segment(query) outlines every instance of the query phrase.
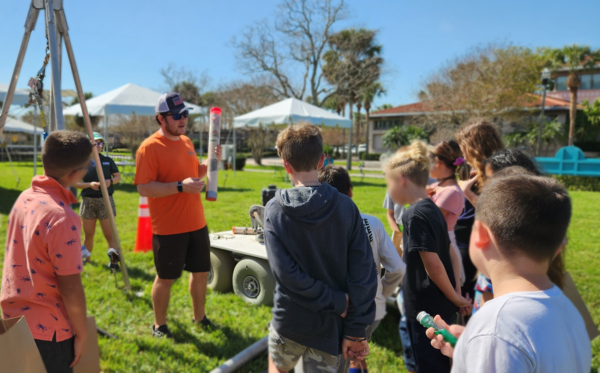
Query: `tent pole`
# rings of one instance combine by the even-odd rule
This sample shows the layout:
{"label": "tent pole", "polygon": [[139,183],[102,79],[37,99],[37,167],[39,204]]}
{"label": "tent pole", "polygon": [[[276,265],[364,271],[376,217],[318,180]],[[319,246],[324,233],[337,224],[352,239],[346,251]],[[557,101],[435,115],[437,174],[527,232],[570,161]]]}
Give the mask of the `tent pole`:
{"label": "tent pole", "polygon": [[38,106],[34,105],[33,122],[34,129],[33,138],[33,173],[35,177],[37,174],[37,122],[36,118],[37,114],[37,107]]}
{"label": "tent pole", "polygon": [[203,137],[204,121],[204,117],[202,117],[201,120],[199,134],[199,153],[200,163],[202,162],[203,146]]}
{"label": "tent pole", "polygon": [[351,159],[352,149],[351,151],[352,145],[352,124],[349,130],[349,139],[348,144],[347,159],[347,163],[346,168],[349,172],[351,169]]}
{"label": "tent pole", "polygon": [[108,150],[109,145],[108,142],[108,115],[106,112],[106,107],[104,110],[104,119],[105,123],[104,134],[104,138],[106,145],[105,152],[105,156],[109,157]]}
{"label": "tent pole", "polygon": [[[89,138],[93,141],[93,132],[90,118],[87,109],[85,98],[80,79],[67,27],[64,11],[60,11],[60,20],[65,27],[63,36],[73,75],[73,78],[80,103],[82,114],[86,127]],[[109,199],[108,191],[105,183],[101,181],[100,185],[105,206],[108,213],[108,218],[110,226],[115,242],[115,248],[119,254],[125,290],[131,290],[129,279],[124,257],[119,238],[113,211]],[[105,180],[101,162],[99,156],[99,152],[96,146],[94,146],[93,155],[99,180]]]}
{"label": "tent pole", "polygon": [[235,177],[236,173],[236,144],[237,146],[236,137],[236,133],[235,124],[233,127],[233,177]]}
{"label": "tent pole", "polygon": [[59,51],[57,43],[57,32],[55,14],[53,0],[46,0],[46,20],[48,37],[50,48],[50,52],[51,66],[52,70],[51,75],[52,82],[51,87],[51,96],[55,104],[56,105],[51,105],[51,121],[55,124],[52,127],[53,130],[64,130],[64,120],[62,108],[61,87],[61,81],[59,57]]}
{"label": "tent pole", "polygon": [[35,28],[39,13],[39,10],[34,8],[32,3],[25,21],[25,30],[15,65],[11,79],[0,116],[0,143],[3,142],[2,132],[7,119],[9,110],[14,94],[24,58],[30,38],[32,32]]}

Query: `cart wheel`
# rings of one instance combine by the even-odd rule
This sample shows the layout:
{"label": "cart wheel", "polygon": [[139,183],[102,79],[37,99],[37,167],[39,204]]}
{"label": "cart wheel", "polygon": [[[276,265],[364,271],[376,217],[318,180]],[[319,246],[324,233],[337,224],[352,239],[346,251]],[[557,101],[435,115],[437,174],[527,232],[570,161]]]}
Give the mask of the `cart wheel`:
{"label": "cart wheel", "polygon": [[233,284],[234,292],[248,303],[255,305],[263,305],[272,306],[275,287],[275,279],[267,261],[259,259],[249,258],[243,258],[236,266],[233,273]]}
{"label": "cart wheel", "polygon": [[208,277],[207,282],[208,287],[213,290],[219,292],[229,292],[232,288],[232,276],[235,264],[235,261],[229,252],[218,249],[211,248],[210,258],[211,266]]}

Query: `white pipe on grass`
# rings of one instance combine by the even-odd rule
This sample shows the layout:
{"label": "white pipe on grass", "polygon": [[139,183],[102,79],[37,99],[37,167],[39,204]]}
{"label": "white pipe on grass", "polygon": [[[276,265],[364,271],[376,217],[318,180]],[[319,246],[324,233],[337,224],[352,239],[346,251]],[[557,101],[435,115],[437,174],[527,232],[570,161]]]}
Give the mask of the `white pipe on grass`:
{"label": "white pipe on grass", "polygon": [[268,336],[265,337],[256,342],[230,359],[220,366],[209,373],[226,373],[235,372],[251,360],[261,353],[267,349],[268,345]]}

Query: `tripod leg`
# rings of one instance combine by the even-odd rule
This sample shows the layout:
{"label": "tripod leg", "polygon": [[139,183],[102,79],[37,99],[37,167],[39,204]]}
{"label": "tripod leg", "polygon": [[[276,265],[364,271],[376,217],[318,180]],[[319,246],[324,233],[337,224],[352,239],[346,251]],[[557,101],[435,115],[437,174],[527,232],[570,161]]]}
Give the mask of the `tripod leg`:
{"label": "tripod leg", "polygon": [[102,335],[113,339],[118,339],[117,337],[105,330],[97,326],[97,332]]}
{"label": "tripod leg", "polygon": [[14,167],[8,146],[5,149],[8,157],[11,168],[16,180],[16,186],[17,188],[20,182],[20,179]]}
{"label": "tripod leg", "polygon": [[0,117],[0,139],[2,134],[7,117],[10,105],[12,101],[18,79],[21,69],[23,61],[27,48],[30,39],[31,33],[35,27],[39,13],[40,11],[30,6],[25,25],[25,30],[13,72],[6,97],[5,99]]}
{"label": "tripod leg", "polygon": [[54,105],[51,105],[51,122],[54,117],[52,114],[52,109],[55,110],[55,119],[53,129],[64,130],[64,120],[62,107],[61,88],[60,69],[57,40],[57,33],[55,15],[53,4],[53,0],[47,0],[46,5],[46,19],[47,31],[50,48],[50,54],[52,69],[52,89],[54,101]]}
{"label": "tripod leg", "polygon": [[[84,120],[89,138],[93,139],[93,132],[79,75],[73,51],[69,34],[65,29],[63,36],[66,51],[69,59],[78,96],[82,111],[82,115]],[[110,204],[108,192],[105,183],[100,183],[103,198],[108,215],[109,222],[115,243],[115,249],[119,252],[121,268],[126,291],[131,289],[126,265],[118,234],[113,212],[112,207]],[[102,163],[100,162],[98,148],[94,147],[93,154],[99,180],[104,180],[105,178],[102,168]],[[61,17],[60,21],[66,25],[66,21],[64,11],[61,11],[56,14]]]}

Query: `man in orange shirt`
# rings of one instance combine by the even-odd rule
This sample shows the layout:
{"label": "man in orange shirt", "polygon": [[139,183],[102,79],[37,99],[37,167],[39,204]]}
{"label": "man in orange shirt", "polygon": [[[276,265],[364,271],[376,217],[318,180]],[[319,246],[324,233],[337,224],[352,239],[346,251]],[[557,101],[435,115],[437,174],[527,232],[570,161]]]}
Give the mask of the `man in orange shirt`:
{"label": "man in orange shirt", "polygon": [[[137,151],[135,180],[140,196],[147,196],[152,224],[154,261],[157,272],[152,291],[152,298],[155,317],[152,333],[155,337],[173,337],[166,324],[166,319],[172,284],[179,277],[184,269],[191,273],[189,285],[193,309],[193,322],[203,327],[215,327],[205,314],[205,299],[208,274],[210,270],[210,242],[200,194],[205,184],[202,180],[207,173],[208,160],[200,164],[191,141],[185,134],[189,110],[178,93],[172,92],[161,96],[155,109],[156,113],[155,119],[161,128],[143,142]],[[221,145],[216,148],[217,159],[221,161]]]}

